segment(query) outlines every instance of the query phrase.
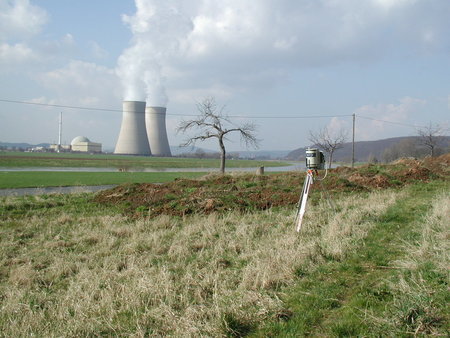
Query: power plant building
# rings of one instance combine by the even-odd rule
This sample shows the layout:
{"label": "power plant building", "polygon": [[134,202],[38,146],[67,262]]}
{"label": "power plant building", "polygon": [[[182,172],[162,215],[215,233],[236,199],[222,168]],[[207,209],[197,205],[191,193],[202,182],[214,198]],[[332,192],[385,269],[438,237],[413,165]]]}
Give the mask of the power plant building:
{"label": "power plant building", "polygon": [[162,107],[146,107],[146,102],[138,101],[123,101],[123,114],[121,127],[118,139],[114,153],[117,154],[165,156],[171,156],[170,148],[167,137],[165,117],[166,117],[166,108]]}
{"label": "power plant building", "polygon": [[118,154],[141,155],[151,155],[145,123],[145,102],[137,101],[123,101],[123,114],[121,127],[114,153]]}
{"label": "power plant building", "polygon": [[166,157],[170,157],[171,153],[166,130],[166,107],[147,107],[145,111],[145,118],[147,134],[152,155],[157,156]]}
{"label": "power plant building", "polygon": [[102,153],[102,144],[100,143],[95,143],[90,141],[87,137],[81,136],[76,136],[71,142],[71,150],[74,152],[98,153]]}

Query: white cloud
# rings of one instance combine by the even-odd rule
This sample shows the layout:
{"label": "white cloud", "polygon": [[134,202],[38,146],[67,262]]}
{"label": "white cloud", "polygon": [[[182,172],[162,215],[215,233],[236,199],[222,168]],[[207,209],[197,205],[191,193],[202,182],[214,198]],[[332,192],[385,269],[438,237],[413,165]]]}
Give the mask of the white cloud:
{"label": "white cloud", "polygon": [[417,1],[418,0],[373,0],[373,3],[387,10],[389,10],[399,6],[408,5],[406,4],[411,4]]}
{"label": "white cloud", "polygon": [[90,41],[89,43],[91,48],[92,54],[96,59],[103,59],[107,57],[108,56],[108,52],[100,46],[97,42],[93,41]]}
{"label": "white cloud", "polygon": [[43,67],[51,65],[56,59],[73,54],[76,49],[76,44],[74,36],[68,33],[63,35],[60,39],[54,40],[45,39],[40,34],[48,20],[49,16],[45,10],[35,5],[31,4],[29,0],[7,0],[0,2],[0,67],[3,72],[13,71],[21,73],[41,71]]}
{"label": "white cloud", "polygon": [[[291,65],[303,66],[327,64],[334,64],[347,60],[371,59],[383,52],[380,43],[396,37],[401,25],[397,27],[399,11],[404,10],[407,4],[410,13],[406,15],[401,14],[403,20],[415,19],[414,25],[422,26],[420,21],[415,17],[414,2],[410,1],[403,6],[393,6],[387,15],[376,3],[351,0],[337,1],[278,1],[264,0],[256,2],[249,2],[233,0],[219,2],[203,2],[193,19],[193,28],[184,41],[184,53],[192,60],[210,58],[218,60],[227,59],[230,64],[247,56],[249,61],[259,63],[266,61],[281,68],[288,60]],[[386,37],[386,27],[393,31]]]}
{"label": "white cloud", "polygon": [[13,0],[9,1],[0,1],[0,69],[4,72],[10,71],[19,65],[33,63],[39,60],[39,55],[33,51],[27,40],[37,35],[43,26],[47,21],[48,17],[47,13],[42,9],[33,5],[27,0]]}
{"label": "white cloud", "polygon": [[68,34],[65,35],[62,39],[62,43],[68,46],[72,46],[75,45],[75,40],[73,36],[73,35],[68,33]]}
{"label": "white cloud", "polygon": [[30,4],[29,0],[8,0],[0,2],[0,40],[9,41],[16,39],[27,39],[34,36],[39,33],[44,24],[47,22],[48,18],[46,11],[39,7]]}
{"label": "white cloud", "polygon": [[95,64],[76,60],[73,60],[65,67],[41,74],[38,79],[44,87],[51,90],[55,97],[59,97],[59,102],[65,104],[74,104],[84,106],[90,106],[95,105],[103,107],[109,107],[113,106],[111,102],[117,103],[120,98],[120,91],[118,79],[113,69]]}
{"label": "white cloud", "polygon": [[174,90],[169,92],[172,99],[178,103],[186,104],[190,104],[195,103],[196,98],[210,97],[211,96],[216,98],[220,102],[226,101],[231,98],[233,92],[235,92],[234,88],[232,88],[222,85],[214,85],[207,87],[203,88],[185,89]]}
{"label": "white cloud", "polygon": [[335,117],[333,117],[330,121],[327,126],[327,129],[330,135],[335,136],[343,134],[349,136],[351,135],[351,124],[348,120],[348,119],[345,120],[341,118]]}
{"label": "white cloud", "polygon": [[6,43],[0,43],[0,68],[3,72],[7,71],[12,68],[23,63],[33,62],[37,60],[36,56],[33,52],[31,48],[26,45],[22,43],[19,43],[11,45]]}
{"label": "white cloud", "polygon": [[[403,97],[398,104],[391,103],[387,104],[367,105],[361,107],[355,110],[354,113],[363,118],[357,118],[357,125],[356,132],[358,140],[380,139],[384,137],[388,137],[392,135],[394,130],[398,130],[398,125],[394,124],[397,123],[412,124],[408,121],[412,115],[419,112],[426,104],[426,100],[408,97]],[[367,117],[374,120],[363,119]],[[388,121],[393,123],[387,123],[382,121]]]}
{"label": "white cloud", "polygon": [[[144,81],[151,91],[158,89],[160,94],[164,92],[164,86],[172,87],[183,77],[191,90],[211,86],[228,86],[242,92],[244,86],[249,88],[277,84],[280,78],[294,69],[335,65],[346,62],[368,63],[381,59],[388,53],[407,53],[418,50],[427,51],[431,48],[445,51],[450,47],[448,14],[450,9],[447,0],[439,1],[433,6],[423,1],[411,0],[373,0],[369,1],[351,0],[330,1],[290,0],[261,0],[257,1],[225,0],[218,2],[203,0],[191,0],[188,7],[183,1],[136,0],[137,11],[135,15],[122,17],[134,35],[131,48],[125,50],[119,61],[119,72],[129,92],[138,92],[137,88],[142,87],[142,69],[148,69]],[[178,74],[180,78],[174,79],[166,75],[170,72]],[[268,81],[260,81],[265,76]],[[138,97],[146,96],[140,92]]]}
{"label": "white cloud", "polygon": [[75,38],[70,34],[66,34],[57,40],[42,40],[34,41],[32,45],[33,50],[42,62],[51,65],[57,60],[67,61],[66,58],[69,57],[69,58],[77,52],[77,44]]}
{"label": "white cloud", "polygon": [[[356,119],[355,137],[357,141],[363,141],[379,139],[403,135],[409,135],[414,129],[411,120],[416,120],[418,115],[422,114],[423,109],[427,104],[426,100],[409,97],[400,98],[397,103],[382,103],[371,105],[365,105],[355,109]],[[341,130],[347,133],[347,137],[351,137],[352,133],[352,119],[350,116],[345,118],[337,117],[332,118],[327,125],[327,129],[333,134],[338,134]]]}

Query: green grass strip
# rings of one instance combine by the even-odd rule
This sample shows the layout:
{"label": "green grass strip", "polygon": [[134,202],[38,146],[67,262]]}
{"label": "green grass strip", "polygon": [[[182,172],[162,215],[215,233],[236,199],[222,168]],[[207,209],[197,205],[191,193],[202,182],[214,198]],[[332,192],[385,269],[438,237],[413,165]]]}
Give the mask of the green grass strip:
{"label": "green grass strip", "polygon": [[11,188],[45,187],[58,186],[72,186],[95,185],[124,184],[122,183],[163,183],[172,181],[177,178],[195,178],[207,174],[203,172],[169,172],[165,173],[151,172],[35,172],[25,172],[0,172],[0,189]]}
{"label": "green grass strip", "polygon": [[[134,156],[99,154],[56,153],[36,153],[14,152],[0,152],[0,167],[10,168],[15,167],[85,167],[120,168],[220,168],[220,159],[200,159],[188,158],[166,157]],[[226,167],[231,168],[242,168],[266,166],[267,167],[286,166],[290,165],[289,163],[277,161],[234,160],[226,160]]]}
{"label": "green grass strip", "polygon": [[[254,334],[255,336],[274,337],[293,337],[309,335],[316,336],[409,336],[421,329],[417,323],[428,323],[433,327],[431,332],[446,335],[444,317],[448,318],[447,304],[449,300],[446,283],[437,283],[435,279],[441,280],[445,278],[431,267],[427,273],[421,273],[422,278],[430,276],[423,281],[433,290],[432,298],[428,303],[434,308],[430,310],[423,309],[415,310],[414,306],[399,303],[394,285],[401,278],[410,278],[410,271],[395,266],[395,262],[405,256],[405,243],[413,246],[420,238],[420,227],[421,221],[428,210],[438,190],[442,189],[443,181],[407,187],[408,196],[400,200],[385,213],[381,218],[375,219],[376,225],[369,233],[362,246],[342,261],[330,261],[320,266],[314,271],[303,275],[296,287],[288,291],[286,299],[287,306],[293,314],[291,318],[267,324],[264,329]],[[394,324],[387,328],[382,323],[386,316],[390,317],[389,322]]]}

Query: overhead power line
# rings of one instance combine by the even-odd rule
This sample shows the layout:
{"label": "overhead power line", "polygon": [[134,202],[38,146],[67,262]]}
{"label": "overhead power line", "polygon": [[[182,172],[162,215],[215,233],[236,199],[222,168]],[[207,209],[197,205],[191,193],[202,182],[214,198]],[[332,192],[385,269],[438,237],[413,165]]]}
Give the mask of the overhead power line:
{"label": "overhead power line", "polygon": [[348,117],[352,116],[351,114],[347,114],[345,115],[313,115],[293,116],[254,116],[234,115],[228,115],[228,117],[235,118],[246,118],[265,119],[301,119],[318,118],[322,118],[343,117]]}
{"label": "overhead power line", "polygon": [[385,120],[372,118],[364,116],[358,115],[356,115],[356,117],[369,120],[385,123],[393,124],[398,125],[415,128],[415,129],[420,128],[424,128],[424,126],[408,124],[407,123],[397,122]]}
{"label": "overhead power line", "polygon": [[[56,104],[40,103],[36,102],[22,101],[14,100],[0,99],[1,102],[32,105],[44,106],[62,108],[72,109],[91,110],[99,111],[118,112],[123,112],[123,110],[107,108],[86,107]],[[228,117],[233,118],[241,118],[264,119],[297,119],[320,118],[345,117],[353,116],[348,114],[346,115],[314,115],[292,116],[257,116],[235,115],[228,115]],[[184,116],[188,117],[192,116],[196,116],[199,114],[185,114],[167,113],[167,115],[174,116]]]}
{"label": "overhead power line", "polygon": [[[16,100],[0,99],[0,102],[31,105],[53,107],[59,108],[74,109],[95,111],[118,112],[123,112],[123,110],[119,109],[77,106],[34,102]],[[228,117],[233,118],[265,119],[307,119],[322,118],[345,117],[353,117],[354,114],[343,114],[339,115],[306,115],[284,116],[269,116],[261,115],[257,116],[239,115],[228,115]],[[415,125],[404,123],[372,118],[370,117],[359,115],[354,115],[358,118],[380,122],[404,126],[414,128],[424,128],[424,126]],[[187,114],[167,113],[168,116],[190,117],[197,116],[197,114]]]}
{"label": "overhead power line", "polygon": [[[21,104],[34,105],[52,107],[62,108],[73,109],[101,111],[114,112],[122,112],[124,111],[119,109],[105,108],[92,107],[74,106],[68,105],[54,104],[42,103],[34,102],[22,101],[12,100],[0,99],[0,102],[3,102]],[[173,114],[168,114],[166,115],[179,116],[196,116],[198,115],[190,114],[175,114],[171,113]]]}

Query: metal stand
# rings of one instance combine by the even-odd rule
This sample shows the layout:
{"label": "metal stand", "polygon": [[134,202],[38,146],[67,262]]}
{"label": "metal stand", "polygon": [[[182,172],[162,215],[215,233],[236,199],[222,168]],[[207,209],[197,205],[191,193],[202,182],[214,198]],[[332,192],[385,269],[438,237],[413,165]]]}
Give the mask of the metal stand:
{"label": "metal stand", "polygon": [[[319,175],[317,170],[308,169],[307,172],[302,191],[298,204],[298,209],[295,222],[296,226],[296,231],[300,233],[302,222],[306,209],[307,200],[311,185],[313,184],[315,179],[314,175]],[[330,207],[335,211],[336,209],[334,204],[331,199],[329,195],[324,189],[321,182],[326,176],[321,179],[317,178],[316,179],[319,183],[319,186],[321,190],[321,193],[325,194],[325,196]]]}
{"label": "metal stand", "polygon": [[314,176],[313,170],[309,169],[307,172],[302,191],[298,205],[298,210],[295,223],[296,223],[296,231],[299,232],[301,228],[303,217],[305,213],[306,209],[307,200],[310,188],[314,181]]}

